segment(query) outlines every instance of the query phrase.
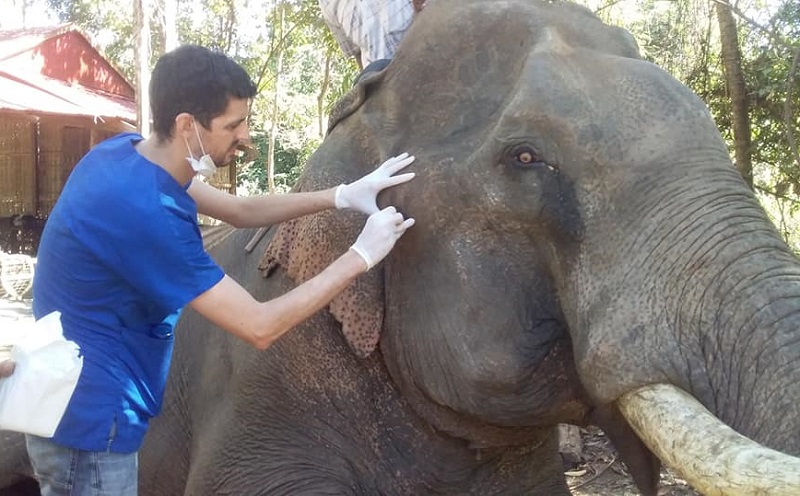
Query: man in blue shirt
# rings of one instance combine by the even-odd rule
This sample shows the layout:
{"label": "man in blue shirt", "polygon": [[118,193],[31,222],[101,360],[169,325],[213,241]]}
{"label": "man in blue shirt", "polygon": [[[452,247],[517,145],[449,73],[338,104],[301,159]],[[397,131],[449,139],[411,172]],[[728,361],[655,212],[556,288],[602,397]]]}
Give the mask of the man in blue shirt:
{"label": "man in blue shirt", "polygon": [[[414,174],[393,175],[414,160],[406,154],[388,160],[372,173],[352,183],[323,191],[247,198],[230,196],[194,177],[199,173],[207,175],[232,160],[238,146],[249,138],[248,109],[256,88],[244,70],[228,57],[197,46],[183,46],[161,57],[152,73],[150,89],[154,133],[147,139],[133,133],[118,135],[97,145],[77,164],[47,222],[40,244],[34,287],[34,314],[37,319],[60,310],[65,337],[78,343],[85,361],[78,385],[52,439],[26,435],[28,452],[44,495],[71,494],[136,495],[137,455],[150,419],[159,413],[173,346],[173,331],[182,308],[187,304],[217,326],[262,349],[320,309],[353,280],[387,255],[399,237],[414,223],[391,207],[379,211],[375,199],[380,190],[410,180]],[[330,208],[353,208],[370,215],[354,246],[316,276],[275,301],[259,302],[220,269],[204,250],[196,220],[198,211],[238,227],[264,226]]]}

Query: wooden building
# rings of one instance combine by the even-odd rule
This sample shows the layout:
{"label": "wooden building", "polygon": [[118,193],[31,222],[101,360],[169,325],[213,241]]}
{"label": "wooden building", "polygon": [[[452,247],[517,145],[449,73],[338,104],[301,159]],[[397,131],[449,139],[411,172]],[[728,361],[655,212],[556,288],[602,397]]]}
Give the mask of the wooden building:
{"label": "wooden building", "polygon": [[[74,166],[91,147],[103,140],[120,132],[137,130],[137,117],[134,86],[97,51],[80,31],[68,24],[55,27],[0,31],[0,252],[35,255],[43,226]],[[208,182],[213,186],[236,195],[236,164],[221,168]],[[199,223],[209,225],[217,223],[212,219],[200,216]]]}
{"label": "wooden building", "polygon": [[77,162],[93,145],[118,132],[136,130],[136,109],[134,88],[91,44],[80,32],[68,25],[58,27],[0,31],[0,251],[35,254],[42,225],[53,206],[67,178]]}

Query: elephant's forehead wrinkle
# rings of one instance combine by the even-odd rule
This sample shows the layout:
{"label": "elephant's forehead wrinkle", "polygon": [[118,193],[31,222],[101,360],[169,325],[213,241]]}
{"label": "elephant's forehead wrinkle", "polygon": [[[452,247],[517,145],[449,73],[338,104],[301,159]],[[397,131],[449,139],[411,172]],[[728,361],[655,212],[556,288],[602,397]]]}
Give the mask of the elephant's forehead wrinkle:
{"label": "elephant's forehead wrinkle", "polygon": [[541,148],[545,143],[562,142],[565,138],[573,139],[581,124],[595,121],[591,117],[596,113],[591,97],[590,82],[587,81],[577,62],[570,57],[555,55],[551,51],[530,53],[513,91],[513,95],[502,108],[490,133],[499,144],[534,140]]}
{"label": "elephant's forehead wrinkle", "polygon": [[565,41],[557,27],[551,26],[547,26],[542,32],[538,42],[534,47],[532,53],[543,52],[544,51],[567,55],[573,52],[573,48]]}
{"label": "elephant's forehead wrinkle", "polygon": [[528,109],[532,108],[537,109],[537,113],[546,113],[569,118],[578,117],[583,119],[594,107],[591,97],[596,92],[597,82],[593,74],[582,66],[587,57],[574,52],[567,54],[549,51],[532,51],[527,60],[521,77],[522,84],[511,108]]}

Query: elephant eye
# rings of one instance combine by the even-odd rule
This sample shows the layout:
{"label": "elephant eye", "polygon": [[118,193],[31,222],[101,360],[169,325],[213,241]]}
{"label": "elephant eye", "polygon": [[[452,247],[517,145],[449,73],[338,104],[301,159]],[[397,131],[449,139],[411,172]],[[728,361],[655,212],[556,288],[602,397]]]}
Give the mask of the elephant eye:
{"label": "elephant eye", "polygon": [[529,164],[534,162],[534,156],[531,152],[527,151],[523,151],[517,154],[517,159],[520,163],[525,164]]}
{"label": "elephant eye", "polygon": [[546,167],[551,170],[555,170],[556,169],[541,159],[536,151],[529,145],[519,145],[510,149],[507,155],[507,163],[517,168],[524,169],[530,169],[540,167]]}

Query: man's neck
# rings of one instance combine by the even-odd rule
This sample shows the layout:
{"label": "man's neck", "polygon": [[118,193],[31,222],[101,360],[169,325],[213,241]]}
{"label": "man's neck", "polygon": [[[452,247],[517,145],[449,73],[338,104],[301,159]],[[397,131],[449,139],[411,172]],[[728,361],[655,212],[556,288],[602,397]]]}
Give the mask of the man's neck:
{"label": "man's neck", "polygon": [[164,140],[159,140],[155,134],[153,134],[136,144],[135,148],[138,153],[151,162],[161,167],[169,174],[180,184],[187,184],[194,176],[194,172],[186,159],[187,151],[185,146],[178,144],[176,139]]}

